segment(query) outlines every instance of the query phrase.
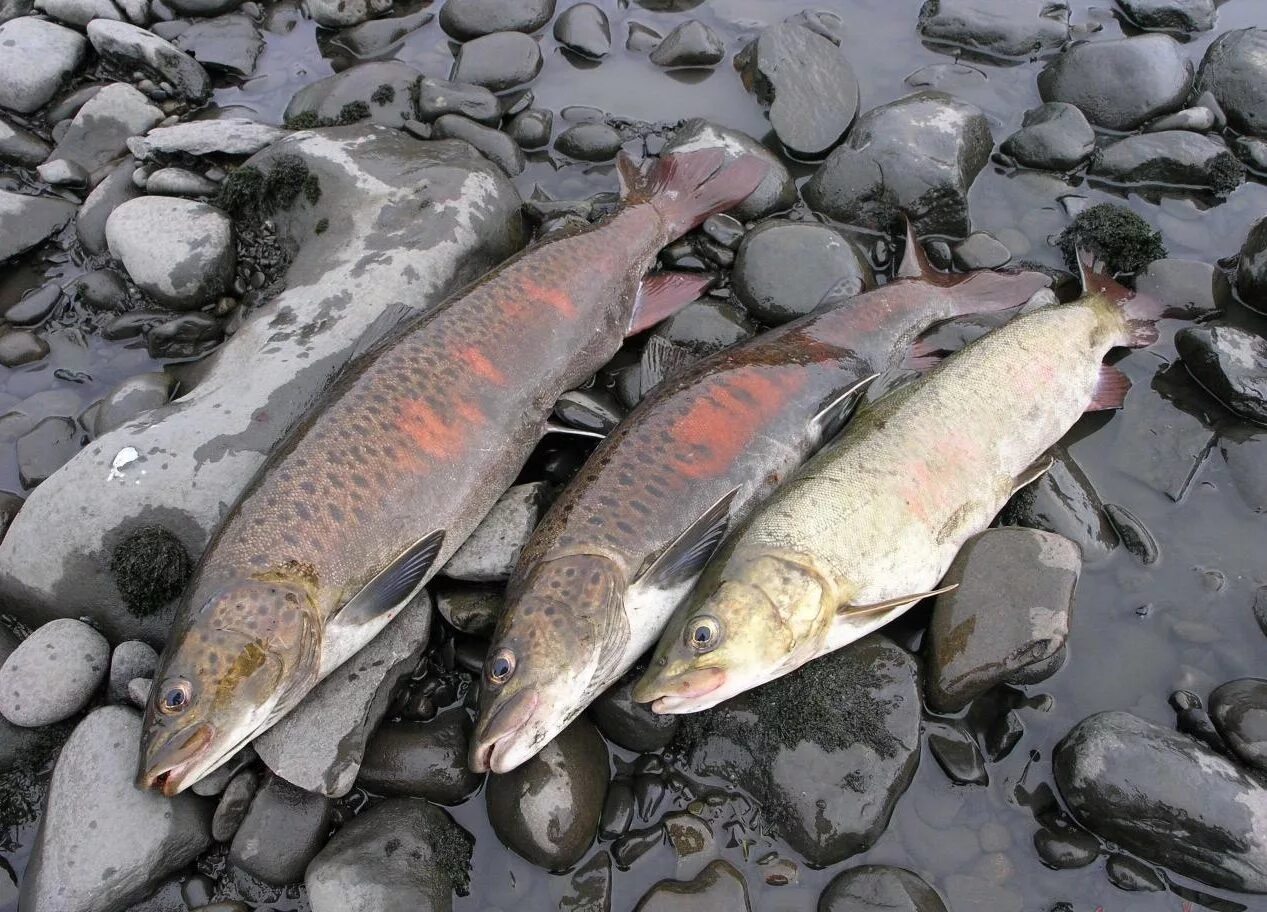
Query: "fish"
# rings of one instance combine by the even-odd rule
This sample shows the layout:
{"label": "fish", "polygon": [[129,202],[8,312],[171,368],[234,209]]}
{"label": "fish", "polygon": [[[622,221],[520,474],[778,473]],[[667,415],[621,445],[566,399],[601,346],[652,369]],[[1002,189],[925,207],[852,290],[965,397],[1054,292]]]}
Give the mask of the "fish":
{"label": "fish", "polygon": [[1039,272],[944,274],[933,271],[910,229],[900,278],[856,297],[852,288],[829,291],[816,312],[709,357],[657,385],[597,449],[547,513],[526,546],[508,584],[506,603],[487,655],[480,684],[479,714],[467,762],[476,771],[508,772],[534,755],[649,650],[727,529],[779,485],[796,466],[836,432],[868,378],[900,361],[917,336],[936,321],[964,313],[1019,307],[1051,280]]}
{"label": "fish", "polygon": [[729,160],[715,148],[669,154],[637,165],[625,155],[616,162],[623,203],[606,221],[555,235],[516,255],[431,312],[402,316],[383,342],[362,351],[269,458],[217,530],[196,569],[156,672],[143,727],[136,785],[174,795],[203,777],[293,708],[314,686],[379,633],[464,541],[515,477],[544,433],[557,396],[582,382],[613,357],[627,335],[642,331],[698,297],[711,277],[695,274],[647,274],[661,249],[714,214],[741,202],[758,186],[769,166],[754,155]]}
{"label": "fish", "polygon": [[663,632],[647,670],[633,687],[633,698],[661,714],[698,712],[781,676],[890,622],[923,598],[951,589],[937,585],[963,544],[987,527],[1015,491],[1041,475],[1051,460],[1045,455],[1087,411],[1120,408],[1130,384],[1125,375],[1103,360],[1114,348],[1147,346],[1156,340],[1161,304],[1148,296],[1131,292],[1083,260],[1084,295],[1076,301],[1036,309],[979,338],[911,382],[860,408],[843,433],[809,460],[726,541]]}

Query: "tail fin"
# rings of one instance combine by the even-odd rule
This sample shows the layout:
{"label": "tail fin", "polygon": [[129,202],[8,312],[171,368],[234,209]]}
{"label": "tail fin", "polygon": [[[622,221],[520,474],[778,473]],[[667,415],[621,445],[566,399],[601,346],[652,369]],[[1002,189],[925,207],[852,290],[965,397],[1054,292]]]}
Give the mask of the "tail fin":
{"label": "tail fin", "polygon": [[649,165],[639,166],[623,153],[616,160],[623,198],[629,203],[648,202],[660,212],[669,230],[671,241],[679,238],[700,224],[709,216],[733,207],[743,201],[757,188],[768,172],[770,165],[755,155],[744,155],[727,164],[724,151],[718,147],[682,152],[670,152]]}
{"label": "tail fin", "polygon": [[1102,297],[1121,311],[1126,320],[1128,328],[1128,339],[1121,344],[1128,347],[1137,348],[1150,346],[1158,340],[1157,321],[1166,315],[1166,308],[1161,302],[1149,295],[1133,291],[1123,286],[1104,270],[1098,268],[1093,257],[1088,251],[1078,250],[1077,255],[1084,295]]}

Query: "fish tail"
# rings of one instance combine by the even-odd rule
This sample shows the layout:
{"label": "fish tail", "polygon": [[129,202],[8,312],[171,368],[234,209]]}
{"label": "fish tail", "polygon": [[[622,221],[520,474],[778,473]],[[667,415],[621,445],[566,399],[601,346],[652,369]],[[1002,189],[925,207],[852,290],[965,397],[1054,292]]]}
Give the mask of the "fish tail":
{"label": "fish tail", "polygon": [[669,232],[669,241],[676,240],[703,222],[709,216],[733,207],[744,200],[757,188],[769,170],[769,164],[755,155],[744,155],[731,162],[726,163],[724,150],[717,147],[667,153],[650,164],[645,162],[640,166],[622,153],[617,162],[623,198],[628,203],[650,203],[662,215]]}
{"label": "fish tail", "polygon": [[1078,259],[1084,295],[1097,297],[1118,312],[1126,324],[1126,333],[1119,343],[1125,347],[1138,348],[1148,347],[1158,340],[1157,322],[1167,314],[1165,305],[1152,296],[1129,289],[1119,283],[1106,271],[1098,268],[1092,255],[1086,251],[1079,250]]}

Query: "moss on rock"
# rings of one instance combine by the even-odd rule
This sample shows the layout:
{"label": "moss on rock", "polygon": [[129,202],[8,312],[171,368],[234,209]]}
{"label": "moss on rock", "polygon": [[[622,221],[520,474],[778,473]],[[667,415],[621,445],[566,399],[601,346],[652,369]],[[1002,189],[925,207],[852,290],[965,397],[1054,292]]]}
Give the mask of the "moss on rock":
{"label": "moss on rock", "polygon": [[1159,232],[1153,229],[1144,219],[1125,207],[1111,203],[1102,203],[1083,210],[1062,232],[1057,241],[1069,269],[1078,273],[1077,251],[1082,248],[1104,261],[1112,272],[1135,272],[1152,261],[1166,257],[1167,253]]}
{"label": "moss on rock", "polygon": [[112,554],[110,567],[117,586],[130,611],[137,616],[151,615],[180,594],[192,573],[194,563],[183,544],[169,531],[160,527],[146,526],[131,533],[116,546]]}

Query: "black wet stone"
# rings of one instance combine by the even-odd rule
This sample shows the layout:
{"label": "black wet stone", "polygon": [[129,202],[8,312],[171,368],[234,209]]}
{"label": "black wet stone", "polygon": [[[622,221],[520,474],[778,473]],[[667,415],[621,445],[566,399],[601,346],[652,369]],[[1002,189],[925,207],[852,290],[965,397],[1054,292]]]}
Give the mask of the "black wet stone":
{"label": "black wet stone", "polygon": [[623,835],[629,828],[633,821],[635,806],[632,786],[628,778],[616,778],[610,784],[600,819],[598,834],[600,839],[615,839]]}
{"label": "black wet stone", "polygon": [[1056,748],[1053,760],[1056,781],[1067,806],[1086,828],[1140,857],[1216,887],[1253,892],[1267,891],[1267,831],[1260,825],[1267,808],[1267,789],[1248,772],[1191,738],[1124,712],[1101,712],[1079,723]]}
{"label": "black wet stone", "polygon": [[1225,683],[1211,693],[1209,703],[1210,716],[1225,742],[1242,761],[1260,772],[1267,773],[1267,680],[1256,678],[1243,678]]}
{"label": "black wet stone", "polygon": [[1240,132],[1267,137],[1267,28],[1249,28],[1223,33],[1209,46],[1201,62],[1193,94],[1210,92],[1222,108],[1230,125]]}
{"label": "black wet stone", "polygon": [[1148,295],[1160,302],[1166,309],[1167,314],[1189,320],[1207,319],[1227,310],[1232,304],[1232,288],[1225,272],[1211,264],[1198,261],[1166,258],[1153,261],[1134,277],[1136,292]]}
{"label": "black wet stone", "polygon": [[501,111],[497,96],[483,86],[441,80],[424,77],[417,84],[415,91],[415,107],[418,118],[425,122],[431,122],[446,114],[458,114],[486,125],[495,126],[501,118]]}
{"label": "black wet stone", "polygon": [[1178,110],[1182,107],[1192,85],[1193,67],[1176,41],[1166,35],[1149,34],[1133,37],[1078,43],[1065,50],[1039,74],[1038,85],[1044,102],[1063,101],[1078,106],[1093,125],[1115,130],[1133,130],[1156,116]]}
{"label": "black wet stone", "polygon": [[204,313],[186,313],[153,327],[147,335],[147,344],[150,355],[155,358],[190,358],[206,352],[223,338],[224,326],[214,318]]}
{"label": "black wet stone", "polygon": [[1226,324],[1186,327],[1176,335],[1175,345],[1190,374],[1203,388],[1233,412],[1260,424],[1267,424],[1267,338]]}
{"label": "black wet stone", "polygon": [[[366,119],[389,126],[398,127],[406,120],[414,116],[412,90],[420,78],[420,73],[408,65],[395,61],[374,61],[358,64],[336,74],[306,85],[294,94],[284,111],[284,120],[287,127],[297,129],[355,123]],[[390,89],[391,99],[387,104],[381,103],[385,98],[384,85]]]}
{"label": "black wet stone", "polygon": [[559,397],[554,408],[554,414],[562,422],[571,427],[598,432],[605,434],[615,428],[624,415],[624,409],[612,393],[602,389],[569,390]]}
{"label": "black wet stone", "polygon": [[425,9],[412,13],[375,19],[339,31],[330,40],[330,47],[346,53],[356,59],[369,59],[389,50],[410,34],[430,22],[434,17],[434,13]]}
{"label": "black wet stone", "polygon": [[1100,848],[1096,839],[1084,831],[1070,825],[1065,825],[1057,830],[1041,828],[1035,832],[1033,839],[1035,849],[1043,863],[1049,867],[1060,870],[1085,867],[1093,862],[1100,855]]}
{"label": "black wet stone", "polygon": [[181,593],[192,572],[193,563],[184,545],[168,530],[156,526],[144,526],[129,534],[114,546],[110,563],[110,569],[120,593],[131,612],[139,617],[151,614]]}
{"label": "black wet stone", "polygon": [[249,76],[255,71],[256,63],[264,48],[263,36],[250,17],[236,13],[203,20],[184,30],[174,41],[175,47],[189,54],[211,71],[220,71],[239,78]]}
{"label": "black wet stone", "polygon": [[612,861],[610,855],[604,852],[598,852],[571,876],[569,889],[560,899],[558,908],[560,912],[610,912],[612,905],[611,899],[612,881]]}
{"label": "black wet stone", "polygon": [[73,457],[79,451],[82,434],[75,422],[67,418],[54,416],[45,418],[17,440],[16,451],[19,475],[22,485],[28,489],[37,486]]}
{"label": "black wet stone", "polygon": [[611,35],[609,19],[604,11],[592,3],[578,3],[564,11],[555,21],[553,32],[555,39],[570,51],[590,59],[599,59],[607,55],[611,48]]}
{"label": "black wet stone", "polygon": [[493,33],[507,31],[532,32],[544,26],[554,14],[556,4],[554,0],[446,0],[440,11],[440,26],[447,34],[460,41],[465,41]]}
{"label": "black wet stone", "polygon": [[983,232],[974,232],[952,248],[953,261],[956,268],[963,271],[970,271],[984,269],[996,269],[1008,263],[1011,259],[1011,253],[1006,245],[990,234]]}
{"label": "black wet stone", "polygon": [[742,874],[726,861],[718,859],[712,862],[690,881],[663,880],[658,882],[639,901],[633,912],[713,912],[718,909],[727,912],[747,912],[751,908],[746,884]]}
{"label": "black wet stone", "polygon": [[978,108],[939,92],[921,92],[878,107],[861,116],[843,145],[834,151],[804,187],[804,198],[811,208],[841,222],[881,230],[898,230],[903,212],[910,216],[919,234],[940,234],[962,237],[971,232],[967,196],[972,183],[988,161],[994,144],[986,118]]}
{"label": "black wet stone", "polygon": [[484,777],[470,771],[466,763],[470,724],[464,710],[446,711],[428,722],[389,722],[381,726],[368,741],[357,781],[358,785],[378,794],[420,798],[447,805],[460,803],[478,788]]}
{"label": "black wet stone", "polygon": [[506,126],[506,132],[521,148],[529,150],[542,148],[549,143],[553,125],[553,112],[542,109],[529,109],[515,116]]}
{"label": "black wet stone", "polygon": [[0,116],[0,162],[16,165],[20,167],[33,168],[45,161],[49,155],[51,147],[36,135]]}
{"label": "black wet stone", "polygon": [[659,326],[653,333],[653,337],[683,346],[698,355],[710,354],[733,345],[756,334],[756,327],[741,308],[732,303],[711,298],[706,298],[688,305]]}
{"label": "black wet stone", "polygon": [[860,99],[857,79],[837,40],[827,37],[795,18],[766,29],[736,57],[736,65],[741,71],[745,83],[769,109],[770,122],[780,142],[793,157],[816,158],[823,156],[839,142],[857,116]]}
{"label": "black wet stone", "polygon": [[1241,250],[1236,277],[1236,289],[1241,300],[1250,307],[1267,314],[1267,218],[1263,218],[1252,227]]}
{"label": "black wet stone", "polygon": [[666,837],[664,827],[658,823],[652,826],[630,830],[612,843],[610,853],[617,866],[622,870],[628,870],[642,857],[664,844]]}
{"label": "black wet stone", "polygon": [[14,368],[41,360],[48,355],[50,349],[48,343],[41,337],[30,331],[11,329],[0,334],[0,365],[9,368]]}
{"label": "black wet stone", "polygon": [[841,872],[829,883],[819,900],[817,912],[946,912],[946,906],[936,891],[914,872],[898,867],[886,865],[864,865]]}
{"label": "black wet stone", "polygon": [[456,114],[444,114],[434,121],[432,137],[436,139],[458,139],[467,141],[478,151],[512,177],[521,173],[526,165],[526,160],[520,148],[511,137],[497,130]]}
{"label": "black wet stone", "polygon": [[537,866],[553,871],[565,870],[575,864],[590,847],[597,832],[609,780],[607,748],[594,726],[583,718],[577,720],[527,762],[509,773],[489,776],[486,794],[488,815],[494,831],[504,844]]}
{"label": "black wet stone", "polygon": [[1110,856],[1106,865],[1106,873],[1111,883],[1122,890],[1130,892],[1160,892],[1166,889],[1166,882],[1160,874],[1150,866],[1138,860],[1122,854],[1117,853]]}
{"label": "black wet stone", "polygon": [[1043,0],[926,0],[920,11],[918,27],[921,37],[930,44],[952,46],[981,56],[1013,60],[1032,59],[1060,48],[1069,37],[1068,7]]}
{"label": "black wet stone", "polygon": [[1141,29],[1177,32],[1207,31],[1214,27],[1216,12],[1215,0],[1117,0],[1130,23]]}
{"label": "black wet stone", "polygon": [[1135,272],[1154,260],[1164,258],[1167,253],[1160,234],[1138,215],[1125,207],[1111,203],[1101,203],[1083,210],[1058,236],[1057,243],[1061,250],[1067,267],[1077,272],[1077,249],[1083,249],[1105,262],[1111,272]]}
{"label": "black wet stone", "polygon": [[664,68],[713,66],[725,58],[725,47],[722,41],[708,26],[697,20],[689,20],[675,27],[650,55],[651,62]]}
{"label": "black wet stone", "polygon": [[231,840],[245,818],[258,787],[258,773],[246,768],[232,778],[224,790],[221,796],[212,819],[211,829],[213,838],[219,842],[227,842]]}
{"label": "black wet stone", "polygon": [[634,679],[630,678],[611,688],[591,705],[590,713],[602,733],[611,741],[630,750],[645,752],[658,750],[670,743],[678,728],[679,720],[677,716],[657,714],[651,711],[648,705],[635,702],[631,693]]}
{"label": "black wet stone", "polygon": [[832,228],[815,222],[797,222],[775,219],[763,223],[744,236],[736,255],[732,279],[735,296],[755,318],[766,324],[779,325],[810,313],[821,303],[829,290],[850,296],[874,287],[874,276],[866,259],[844,235]]}
{"label": "black wet stone", "polygon": [[539,73],[542,66],[541,53],[536,40],[520,32],[496,32],[467,42],[459,50],[452,77],[456,81],[483,86],[495,92],[507,90],[531,81]]}
{"label": "black wet stone", "polygon": [[1172,130],[1130,136],[1100,148],[1094,156],[1089,172],[1092,177],[1124,185],[1156,185],[1205,189],[1221,195],[1227,195],[1245,180],[1245,169],[1221,138],[1182,130]]}
{"label": "black wet stone", "polygon": [[988,785],[989,777],[982,754],[972,734],[957,722],[929,721],[924,725],[930,751],[948,777],[957,785]]}
{"label": "black wet stone", "polygon": [[1124,548],[1144,564],[1149,565],[1156,563],[1160,557],[1160,549],[1155,537],[1143,522],[1130,510],[1120,505],[1109,503],[1104,506],[1105,514],[1117,533]]}
{"label": "black wet stone", "polygon": [[1088,478],[1067,450],[1060,448],[1053,453],[1053,466],[1038,479],[1017,492],[1001,513],[1004,525],[1015,525],[1055,533],[1073,541],[1078,545],[1085,562],[1092,562],[1104,559],[1118,546],[1118,535],[1103,513],[1103,503]]}
{"label": "black wet stone", "polygon": [[582,123],[567,128],[555,139],[555,147],[561,154],[584,161],[599,162],[611,160],[620,150],[622,143],[621,135],[615,128],[603,123]]}
{"label": "black wet stone", "polygon": [[1006,139],[999,150],[1021,166],[1043,170],[1070,171],[1077,168],[1091,156],[1095,147],[1095,133],[1079,108],[1066,102],[1049,102],[1026,112],[1021,129]]}
{"label": "black wet stone", "polygon": [[228,858],[235,866],[267,883],[282,886],[302,881],[308,864],[325,844],[333,817],[333,802],[327,797],[307,792],[275,776],[270,776],[257,792],[232,841]]}

